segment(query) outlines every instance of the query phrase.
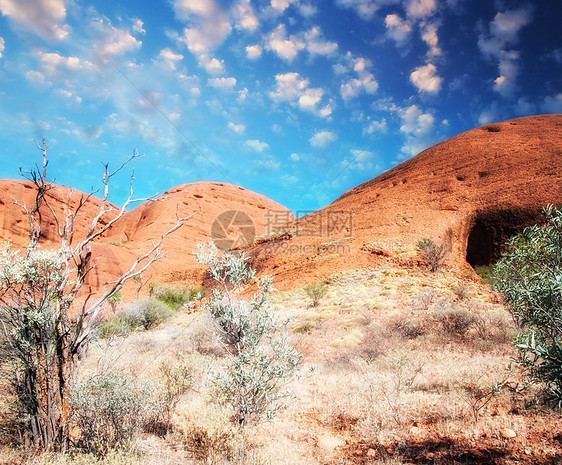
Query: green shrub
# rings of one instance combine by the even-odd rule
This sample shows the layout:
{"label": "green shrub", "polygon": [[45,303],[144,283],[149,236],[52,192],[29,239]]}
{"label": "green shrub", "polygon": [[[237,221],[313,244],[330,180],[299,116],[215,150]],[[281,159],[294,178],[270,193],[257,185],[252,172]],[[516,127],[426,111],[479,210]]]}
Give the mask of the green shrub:
{"label": "green shrub", "polygon": [[427,266],[429,266],[432,272],[437,271],[444,263],[447,253],[447,249],[444,244],[438,244],[429,238],[425,238],[417,242],[416,247],[422,259]]}
{"label": "green shrub", "polygon": [[489,279],[491,278],[493,271],[493,266],[491,265],[481,265],[474,268],[475,273],[480,276],[484,282],[485,283],[489,283]]}
{"label": "green shrub", "polygon": [[154,394],[154,390],[150,385],[131,376],[115,372],[110,372],[105,374],[97,374],[79,382],[72,386],[69,396],[69,404],[72,411],[74,421],[80,432],[78,445],[85,450],[102,456],[106,454],[112,449],[128,445],[137,433],[161,414],[162,404]]}
{"label": "green shrub", "polygon": [[506,251],[496,265],[493,274],[493,285],[503,293],[507,307],[521,331],[516,343],[520,355],[519,362],[526,370],[531,381],[542,384],[555,406],[562,409],[562,210],[550,206],[545,209],[546,224],[529,227],[508,242]]}
{"label": "green shrub", "polygon": [[95,335],[103,339],[107,339],[116,336],[124,336],[128,334],[132,329],[130,323],[125,320],[121,314],[117,314],[99,322],[95,329]]}
{"label": "green shrub", "polygon": [[258,283],[258,291],[250,302],[239,297],[242,286],[250,281],[255,275],[255,270],[248,265],[247,258],[243,253],[239,255],[226,251],[221,253],[213,244],[206,245],[200,244],[196,256],[199,262],[209,266],[209,274],[217,283],[207,307],[214,326],[216,337],[225,353],[227,361],[222,371],[216,373],[215,382],[218,391],[233,408],[236,413],[234,419],[240,426],[244,426],[252,419],[256,421],[264,417],[271,418],[281,406],[285,394],[283,388],[290,380],[298,367],[300,355],[292,346],[286,330],[287,321],[279,321],[272,310],[269,300],[269,294],[272,290],[273,278],[263,277]]}
{"label": "green shrub", "polygon": [[202,299],[205,295],[205,291],[203,288],[197,289],[184,288],[182,289],[175,289],[171,287],[154,282],[149,283],[149,292],[150,296],[164,303],[174,310],[176,310],[185,305],[193,301]]}
{"label": "green shrub", "polygon": [[122,291],[118,290],[110,297],[107,300],[110,305],[112,310],[115,315],[117,307],[118,303],[122,300]]}
{"label": "green shrub", "polygon": [[148,298],[150,299],[140,300],[132,303],[126,306],[120,316],[127,325],[133,329],[140,327],[147,330],[157,326],[170,318],[175,314],[175,310],[161,301],[153,297]]}
{"label": "green shrub", "polygon": [[320,301],[326,294],[328,290],[328,286],[323,283],[314,283],[316,284],[311,284],[305,287],[304,291],[308,297],[310,297],[312,301],[311,306],[313,307],[317,307]]}

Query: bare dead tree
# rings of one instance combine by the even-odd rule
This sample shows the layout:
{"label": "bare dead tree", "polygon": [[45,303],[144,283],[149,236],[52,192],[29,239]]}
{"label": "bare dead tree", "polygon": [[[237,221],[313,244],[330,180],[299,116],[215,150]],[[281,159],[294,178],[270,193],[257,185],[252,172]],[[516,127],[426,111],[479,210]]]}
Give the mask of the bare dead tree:
{"label": "bare dead tree", "polygon": [[[35,202],[31,209],[17,202],[28,216],[30,227],[29,243],[25,257],[7,247],[0,253],[0,331],[4,332],[1,342],[3,358],[11,363],[10,381],[23,419],[20,439],[29,445],[46,450],[64,450],[68,444],[69,412],[67,397],[69,385],[77,371],[81,354],[85,349],[95,323],[104,307],[104,303],[119,290],[126,281],[139,276],[164,255],[161,247],[164,239],[182,226],[193,214],[183,217],[176,213],[176,223],[150,245],[147,251],[138,257],[128,270],[96,295],[90,290],[85,293],[86,297],[79,303],[77,297],[82,289],[87,276],[95,266],[92,257],[92,243],[110,229],[125,213],[128,206],[134,202],[153,200],[153,198],[133,199],[134,170],[130,180],[129,196],[119,209],[108,201],[110,180],[132,160],[138,156],[137,152],[115,170],[110,172],[108,164],[104,164],[103,193],[98,211],[85,235],[81,237],[75,237],[75,222],[86,204],[97,193],[82,194],[75,200],[71,191],[65,203],[66,215],[57,214],[47,194],[55,186],[47,180],[47,147],[44,139],[41,145],[37,144],[43,154],[43,165],[22,173],[36,188]],[[39,246],[42,216],[48,209],[55,220],[59,242],[57,250],[41,250]],[[107,215],[115,211],[115,215],[106,223]]]}

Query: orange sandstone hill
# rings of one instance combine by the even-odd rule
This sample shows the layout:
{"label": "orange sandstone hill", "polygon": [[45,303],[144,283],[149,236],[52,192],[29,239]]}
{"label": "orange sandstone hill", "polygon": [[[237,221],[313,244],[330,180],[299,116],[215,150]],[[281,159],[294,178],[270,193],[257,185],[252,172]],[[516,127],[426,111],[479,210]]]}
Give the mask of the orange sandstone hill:
{"label": "orange sandstone hill", "polygon": [[448,262],[460,268],[490,264],[498,257],[503,243],[509,236],[542,218],[542,209],[548,204],[562,205],[562,114],[521,118],[475,128],[436,145],[381,175],[348,191],[330,205],[297,221],[285,235],[255,242],[248,250],[261,272],[276,275],[277,287],[293,286],[321,279],[342,270],[378,265],[390,260],[412,265],[417,262],[416,243],[425,237],[444,242],[450,250]]}
{"label": "orange sandstone hill", "polygon": [[199,281],[201,268],[194,259],[193,253],[199,243],[212,240],[224,248],[243,247],[257,236],[269,233],[275,225],[272,221],[273,216],[281,214],[288,222],[295,218],[288,209],[264,196],[235,185],[211,182],[199,182],[178,186],[149,202],[144,203],[125,215],[115,223],[102,241],[119,244],[124,248],[133,252],[139,251],[158,238],[175,224],[177,215],[184,217],[194,215],[183,227],[166,238],[163,244],[166,256],[153,266],[153,274],[165,282]]}
{"label": "orange sandstone hill", "polygon": [[[295,219],[287,208],[263,196],[234,185],[208,182],[200,182],[178,186],[124,214],[108,231],[93,244],[92,253],[96,266],[90,274],[88,284],[97,290],[127,270],[138,256],[150,249],[151,245],[176,223],[177,216],[184,217],[194,214],[182,227],[164,240],[162,246],[165,256],[151,267],[145,277],[169,282],[200,281],[201,269],[194,260],[193,253],[198,243],[211,240],[222,243],[223,247],[244,245],[244,240],[251,241],[256,236],[269,232],[272,226],[270,214],[281,214],[288,221]],[[27,181],[0,180],[0,241],[9,242],[19,248],[25,247],[29,239],[29,223],[25,212],[15,201],[29,209],[34,205],[35,193],[33,185]],[[87,195],[58,185],[47,193],[47,199],[60,222],[66,217],[69,198],[71,207],[75,207],[80,198]],[[75,225],[75,244],[84,236],[99,211],[101,200],[92,196],[82,208]],[[58,245],[57,224],[51,212],[43,208],[41,246],[52,247]],[[103,217],[100,224],[105,224],[117,215],[118,208],[114,206],[114,210]],[[239,241],[230,243],[233,238]]]}

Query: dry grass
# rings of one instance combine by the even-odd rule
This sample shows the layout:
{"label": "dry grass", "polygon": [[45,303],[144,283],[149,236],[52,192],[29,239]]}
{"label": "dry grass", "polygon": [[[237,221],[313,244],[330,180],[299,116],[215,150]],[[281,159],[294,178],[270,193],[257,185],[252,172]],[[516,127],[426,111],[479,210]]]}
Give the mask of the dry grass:
{"label": "dry grass", "polygon": [[[178,394],[177,404],[170,414],[171,429],[162,437],[150,433],[138,438],[130,450],[112,454],[103,461],[111,465],[159,463],[163,465],[188,464],[306,465],[440,463],[554,463],[561,458],[562,419],[556,414],[528,406],[534,392],[517,390],[520,374],[506,370],[515,352],[510,342],[515,331],[509,316],[484,285],[456,278],[444,270],[437,273],[416,269],[388,268],[359,270],[334,275],[318,307],[310,309],[310,300],[302,289],[273,295],[272,304],[280,316],[291,318],[290,329],[294,345],[304,354],[300,378],[291,385],[292,398],[274,420],[248,427],[243,435],[230,421],[230,411],[219,403],[208,373],[223,363],[209,334],[209,322],[203,314],[179,314],[173,321],[158,329],[95,344],[83,364],[81,375],[110,368],[121,370],[162,383],[161,363],[169,359],[189,367],[190,385]],[[90,456],[46,455],[30,459],[28,463],[50,465],[102,463]],[[0,463],[22,463],[26,460],[9,448],[0,451]]]}

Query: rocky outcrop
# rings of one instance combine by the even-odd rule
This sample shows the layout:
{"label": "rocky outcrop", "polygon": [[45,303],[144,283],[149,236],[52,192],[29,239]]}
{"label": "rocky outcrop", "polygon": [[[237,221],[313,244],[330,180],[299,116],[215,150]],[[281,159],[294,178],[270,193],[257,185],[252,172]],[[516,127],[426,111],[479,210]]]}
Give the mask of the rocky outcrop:
{"label": "rocky outcrop", "polygon": [[287,240],[257,245],[250,250],[262,272],[277,274],[278,281],[294,281],[296,276],[307,281],[321,278],[341,270],[374,265],[388,259],[412,263],[416,260],[415,244],[425,237],[445,242],[450,250],[447,263],[461,267],[490,264],[497,257],[505,240],[523,227],[541,220],[543,208],[548,204],[562,204],[562,115],[546,115],[516,119],[473,129],[436,145],[381,175],[348,191],[327,207],[303,218],[292,226],[297,233]]}

